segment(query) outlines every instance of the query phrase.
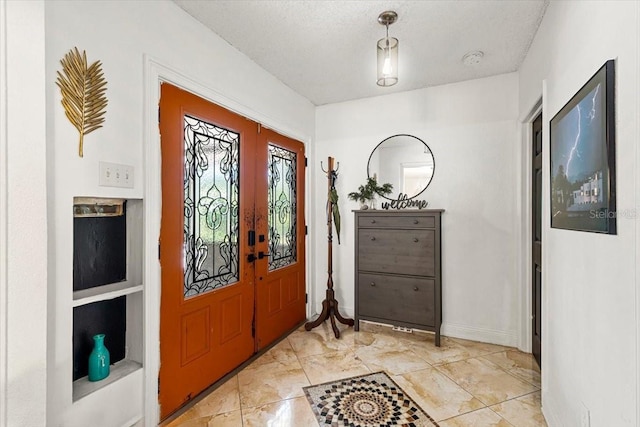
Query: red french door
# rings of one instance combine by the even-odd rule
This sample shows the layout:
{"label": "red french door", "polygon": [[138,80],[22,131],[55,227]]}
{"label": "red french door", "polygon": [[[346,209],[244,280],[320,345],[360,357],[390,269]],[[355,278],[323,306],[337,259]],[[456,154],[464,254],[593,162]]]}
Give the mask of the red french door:
{"label": "red french door", "polygon": [[160,122],[162,165],[162,212],[160,242],[161,284],[159,401],[162,420],[245,361],[260,348],[268,345],[305,317],[304,244],[304,149],[302,144],[261,127],[256,123],[186,91],[165,83],[161,87]]}
{"label": "red french door", "polygon": [[305,250],[304,191],[305,163],[304,146],[301,142],[288,138],[268,129],[262,128],[258,136],[258,153],[257,164],[267,166],[267,170],[260,173],[256,178],[256,228],[258,235],[257,243],[256,278],[256,315],[257,349],[263,348],[305,319],[306,296],[305,289]]}

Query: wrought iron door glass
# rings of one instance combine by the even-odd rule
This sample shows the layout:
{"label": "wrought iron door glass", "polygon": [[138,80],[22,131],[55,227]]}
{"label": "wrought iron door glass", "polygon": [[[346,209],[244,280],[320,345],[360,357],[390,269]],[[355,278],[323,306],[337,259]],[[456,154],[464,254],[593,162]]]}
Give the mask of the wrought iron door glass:
{"label": "wrought iron door glass", "polygon": [[297,201],[296,196],[296,171],[297,153],[269,143],[268,148],[268,223],[269,241],[269,271],[284,267],[296,262],[297,237],[296,232]]}
{"label": "wrought iron door glass", "polygon": [[191,297],[238,282],[239,276],[239,154],[240,134],[186,115],[184,122],[184,297]]}

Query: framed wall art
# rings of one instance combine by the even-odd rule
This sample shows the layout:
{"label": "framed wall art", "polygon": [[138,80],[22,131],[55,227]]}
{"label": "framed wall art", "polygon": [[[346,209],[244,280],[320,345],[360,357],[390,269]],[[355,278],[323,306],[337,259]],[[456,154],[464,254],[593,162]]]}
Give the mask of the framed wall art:
{"label": "framed wall art", "polygon": [[615,161],[615,81],[614,60],[608,60],[593,76],[567,103],[550,121],[551,228],[555,228],[609,234],[616,234]]}

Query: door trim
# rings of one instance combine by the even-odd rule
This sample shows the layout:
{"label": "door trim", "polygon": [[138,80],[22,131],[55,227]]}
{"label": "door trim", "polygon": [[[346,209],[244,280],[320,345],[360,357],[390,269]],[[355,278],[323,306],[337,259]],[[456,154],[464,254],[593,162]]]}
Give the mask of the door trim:
{"label": "door trim", "polygon": [[[158,241],[160,234],[161,206],[162,201],[161,186],[161,165],[160,138],[158,124],[158,108],[160,97],[160,84],[165,82],[198,95],[229,110],[263,124],[284,135],[302,142],[309,157],[311,137],[247,106],[215,89],[209,88],[204,84],[192,78],[187,73],[165,65],[160,61],[149,55],[144,55],[143,149],[144,203],[145,218],[144,237],[144,335],[144,415],[145,425],[158,425],[160,417],[160,409],[157,390],[160,362],[160,291],[161,275],[158,257]],[[313,295],[309,288],[311,267],[307,264],[305,273],[307,286],[306,292]],[[307,259],[313,259],[313,248],[309,246],[309,238],[306,243]],[[305,221],[311,230],[313,224],[307,216],[310,210],[305,211]],[[307,305],[307,317],[311,316],[312,300]],[[307,168],[306,179],[309,184],[310,168]],[[309,205],[309,191],[304,200]]]}
{"label": "door trim", "polygon": [[8,228],[7,217],[7,171],[8,167],[7,152],[8,141],[7,128],[7,67],[7,55],[6,42],[7,38],[6,21],[6,0],[0,0],[0,34],[2,38],[0,45],[0,86],[2,93],[0,97],[0,224],[0,396],[0,427],[5,427],[7,422],[7,397],[8,392],[7,371],[7,325],[8,321],[7,306],[8,283],[7,274],[8,263],[7,258],[7,232]]}
{"label": "door trim", "polygon": [[517,147],[520,164],[520,189],[517,202],[520,209],[520,220],[517,226],[517,237],[520,256],[518,262],[518,275],[520,286],[518,287],[519,315],[518,319],[519,327],[518,349],[529,354],[532,350],[532,327],[531,323],[532,307],[531,289],[532,285],[532,269],[531,265],[532,251],[532,243],[531,226],[532,216],[531,212],[532,182],[531,176],[532,170],[532,156],[530,148],[533,142],[532,123],[542,110],[542,98],[540,97],[530,111],[519,119],[521,142]]}

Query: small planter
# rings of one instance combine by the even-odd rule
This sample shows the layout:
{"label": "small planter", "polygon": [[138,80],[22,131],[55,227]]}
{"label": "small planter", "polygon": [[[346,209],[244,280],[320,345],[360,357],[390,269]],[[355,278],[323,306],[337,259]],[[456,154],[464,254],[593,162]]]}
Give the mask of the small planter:
{"label": "small planter", "polygon": [[379,195],[384,196],[392,192],[392,185],[387,183],[380,186],[378,184],[375,177],[368,177],[366,185],[360,185],[357,192],[352,192],[347,195],[349,199],[359,202],[361,210],[370,209],[376,209],[376,196]]}

